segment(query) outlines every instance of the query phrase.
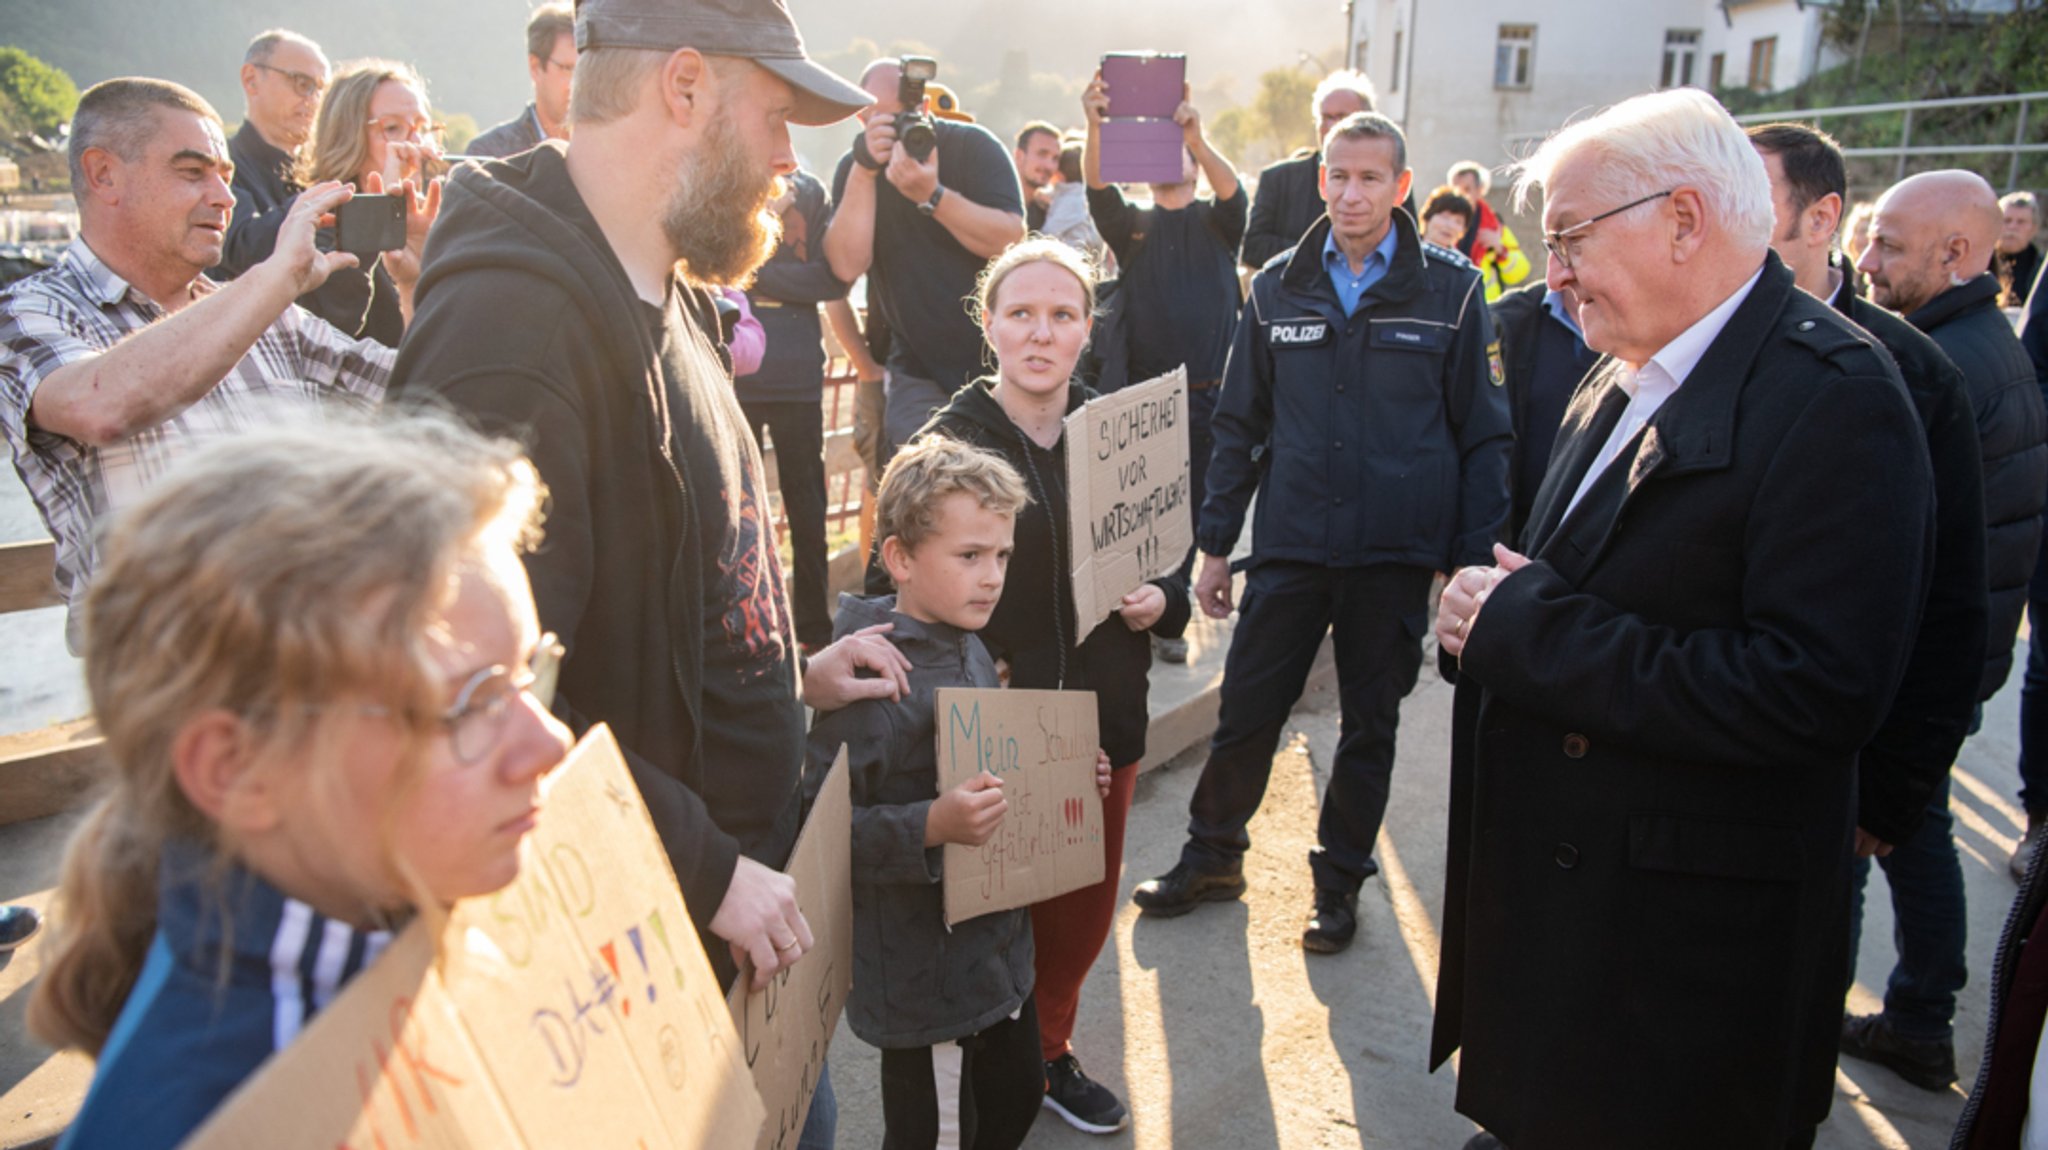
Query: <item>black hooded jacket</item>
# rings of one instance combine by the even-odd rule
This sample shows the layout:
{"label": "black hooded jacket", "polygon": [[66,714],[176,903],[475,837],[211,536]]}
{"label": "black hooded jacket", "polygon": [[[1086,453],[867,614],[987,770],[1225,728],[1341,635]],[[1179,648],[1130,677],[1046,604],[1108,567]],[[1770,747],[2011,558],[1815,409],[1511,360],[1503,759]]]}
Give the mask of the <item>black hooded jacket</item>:
{"label": "black hooded jacket", "polygon": [[[720,905],[741,852],[772,867],[783,864],[798,829],[802,715],[793,693],[787,704],[791,751],[786,761],[711,764],[705,761],[706,561],[692,504],[736,481],[728,474],[694,475],[659,364],[659,332],[569,177],[562,145],[549,142],[514,158],[460,167],[453,175],[416,292],[417,312],[392,378],[392,395],[451,406],[492,430],[522,438],[551,493],[544,542],[527,560],[541,625],[567,644],[557,708],[579,733],[593,723],[608,722],[621,743],[701,932]],[[691,378],[720,380],[730,401],[730,365],[709,293],[676,282],[670,289],[687,333],[678,352]],[[725,946],[712,946],[712,961],[729,974]]]}
{"label": "black hooded jacket", "polygon": [[1945,291],[1904,318],[1929,336],[1963,373],[1980,438],[1989,583],[1989,644],[1978,698],[1988,700],[2009,677],[2017,627],[2026,602],[2041,535],[2044,500],[2048,500],[2048,417],[2031,360],[1997,305],[1999,282],[1988,273]]}
{"label": "black hooded jacket", "polygon": [[[992,392],[993,381],[983,379],[959,390],[917,436],[940,434],[999,454],[1025,478],[1032,500],[1016,522],[1015,546],[1001,599],[980,636],[992,656],[1011,665],[1010,687],[1025,689],[1093,690],[1097,693],[1100,739],[1114,766],[1120,768],[1141,760],[1145,752],[1151,647],[1148,633],[1131,631],[1114,617],[1095,627],[1077,647],[1072,583],[1069,571],[1069,501],[1066,494],[1065,439],[1049,451],[1036,445],[1013,423]],[[1152,581],[1166,594],[1166,609],[1150,633],[1178,638],[1191,616],[1191,603],[1186,582],[1176,575]],[[1069,388],[1069,413],[1096,395],[1076,383]]]}

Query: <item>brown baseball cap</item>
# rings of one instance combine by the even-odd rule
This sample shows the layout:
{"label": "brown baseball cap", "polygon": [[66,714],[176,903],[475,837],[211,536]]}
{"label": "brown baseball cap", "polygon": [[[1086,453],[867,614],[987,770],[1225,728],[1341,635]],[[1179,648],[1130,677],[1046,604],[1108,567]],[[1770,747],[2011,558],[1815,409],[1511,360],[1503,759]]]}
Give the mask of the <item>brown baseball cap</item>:
{"label": "brown baseball cap", "polygon": [[798,100],[792,123],[811,126],[831,124],[844,119],[874,102],[868,93],[810,59],[784,0],[575,0],[575,42],[579,52],[600,48],[624,48],[671,51],[688,46],[708,55],[733,56],[752,60],[793,85]]}

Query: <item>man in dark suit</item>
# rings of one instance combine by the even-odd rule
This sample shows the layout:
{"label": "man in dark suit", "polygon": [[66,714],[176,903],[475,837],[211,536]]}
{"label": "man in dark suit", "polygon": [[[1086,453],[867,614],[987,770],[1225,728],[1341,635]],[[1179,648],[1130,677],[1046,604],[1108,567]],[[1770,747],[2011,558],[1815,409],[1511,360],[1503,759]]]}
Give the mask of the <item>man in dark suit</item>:
{"label": "man in dark suit", "polygon": [[1867,334],[1806,293],[1768,247],[1774,218],[1763,164],[1724,109],[1698,90],[1670,90],[1636,98],[1558,133],[1523,167],[1522,184],[1542,186],[1550,287],[1575,287],[1586,343],[1606,356],[1569,408],[1524,537],[1527,556],[1498,548],[1495,567],[1458,570],[1442,598],[1436,629],[1445,654],[1459,659],[1444,930],[1432,1063],[1463,1047],[1456,1106],[1514,1150],[1805,1146],[1832,1101],[1859,751],[1880,728],[1917,627],[1933,538],[1931,480],[1923,431],[1891,360]]}
{"label": "man in dark suit", "polygon": [[[1935,485],[1936,541],[1928,597],[1903,681],[1879,734],[1860,754],[1856,875],[1849,933],[1851,977],[1861,927],[1862,891],[1873,855],[1887,872],[1899,938],[1913,940],[1901,951],[1904,974],[1891,980],[1885,995],[1917,1020],[1933,985],[1964,964],[1963,893],[1948,804],[1950,767],[1972,724],[1984,662],[1989,611],[1984,487],[1977,427],[1962,374],[1935,342],[1892,313],[1858,296],[1845,270],[1832,264],[1830,251],[1847,185],[1845,161],[1832,138],[1804,124],[1783,123],[1748,128],[1771,179],[1777,221],[1772,247],[1792,270],[1801,288],[1821,298],[1879,339],[1898,365],[1925,429]],[[1955,1081],[1953,1050],[1946,1037],[1925,1037],[1910,1050],[1895,1042],[1889,1025],[1851,1019],[1845,1051],[1884,1062],[1918,1085],[1944,1091]]]}
{"label": "man in dark suit", "polygon": [[[1859,267],[1868,275],[1873,302],[1903,315],[1907,323],[1925,333],[1962,372],[1980,445],[1988,588],[1987,645],[1976,685],[1978,701],[1991,699],[2009,675],[2017,629],[2038,552],[2044,491],[2048,489],[2048,424],[2031,362],[1996,304],[2000,283],[1988,270],[2001,219],[1994,190],[1976,173],[1954,170],[1915,174],[1882,196]],[[1956,1079],[1952,1038],[1957,993],[1967,980],[1965,887],[1948,814],[1946,781],[1930,798],[1926,821],[1883,862],[1897,915],[1898,960],[1887,982],[1883,1011],[1844,1020],[1841,1051],[1888,1067],[1921,1088],[1944,1093]],[[1869,864],[1858,866],[1858,890]]]}
{"label": "man in dark suit", "polygon": [[[1321,158],[1319,149],[1306,148],[1260,171],[1238,262],[1255,272],[1275,256],[1295,246],[1310,226],[1323,216],[1325,208],[1319,181]],[[1318,121],[1317,140],[1323,140],[1334,126],[1350,114],[1374,110],[1375,92],[1371,81],[1361,72],[1342,70],[1329,74],[1316,88],[1311,102]],[[1407,205],[1413,215],[1412,197]]]}
{"label": "man in dark suit", "polygon": [[475,137],[464,150],[467,155],[496,158],[509,157],[528,150],[548,139],[568,139],[568,113],[571,87],[577,59],[573,13],[568,3],[550,3],[533,10],[526,25],[527,59],[535,99],[522,112]]}

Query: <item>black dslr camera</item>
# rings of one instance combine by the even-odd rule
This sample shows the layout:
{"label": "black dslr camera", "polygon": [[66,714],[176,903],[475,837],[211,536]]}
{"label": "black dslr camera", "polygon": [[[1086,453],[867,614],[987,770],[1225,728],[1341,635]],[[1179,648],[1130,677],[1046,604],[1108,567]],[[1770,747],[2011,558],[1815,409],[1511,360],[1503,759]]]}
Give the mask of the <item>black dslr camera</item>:
{"label": "black dslr camera", "polygon": [[898,144],[914,159],[921,163],[929,158],[936,146],[936,134],[933,118],[925,107],[927,84],[936,77],[937,65],[933,58],[918,56],[904,56],[901,60],[898,99],[902,109],[894,118]]}

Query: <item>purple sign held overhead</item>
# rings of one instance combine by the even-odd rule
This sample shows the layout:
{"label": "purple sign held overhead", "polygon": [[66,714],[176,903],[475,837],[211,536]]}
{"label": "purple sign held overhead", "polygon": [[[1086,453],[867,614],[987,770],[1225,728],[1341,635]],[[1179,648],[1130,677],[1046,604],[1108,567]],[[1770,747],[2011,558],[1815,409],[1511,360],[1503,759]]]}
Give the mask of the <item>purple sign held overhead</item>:
{"label": "purple sign held overhead", "polygon": [[1185,56],[1178,54],[1144,53],[1109,53],[1101,59],[1101,72],[1110,102],[1101,129],[1100,175],[1108,183],[1179,183],[1183,174],[1183,139],[1180,126],[1172,119],[1185,94]]}

